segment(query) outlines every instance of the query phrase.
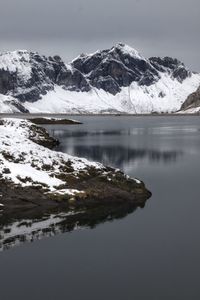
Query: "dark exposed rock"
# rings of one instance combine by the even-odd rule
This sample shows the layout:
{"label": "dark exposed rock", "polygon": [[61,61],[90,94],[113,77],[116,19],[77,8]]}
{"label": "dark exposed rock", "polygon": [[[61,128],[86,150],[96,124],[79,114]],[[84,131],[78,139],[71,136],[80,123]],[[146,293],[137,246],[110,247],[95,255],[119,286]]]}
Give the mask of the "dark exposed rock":
{"label": "dark exposed rock", "polygon": [[139,84],[144,86],[147,85],[145,86],[149,86],[153,83],[157,81],[156,80],[153,74],[152,74],[147,71],[141,79],[140,78]]}
{"label": "dark exposed rock", "polygon": [[11,173],[9,168],[4,168],[2,172],[5,174],[10,174]]}
{"label": "dark exposed rock", "polygon": [[98,89],[102,89],[114,95],[120,92],[121,89],[119,85],[111,76],[107,76],[103,77],[104,76],[98,78],[94,78],[92,82],[93,85]]}
{"label": "dark exposed rock", "polygon": [[65,70],[63,69],[58,75],[56,81],[57,84],[60,85],[65,86],[63,87],[71,91],[77,91],[88,92],[91,88],[89,84],[81,72],[75,69],[73,69],[73,71],[65,69],[67,70]]}
{"label": "dark exposed rock", "polygon": [[29,113],[29,111],[23,106],[24,105],[19,102],[19,101],[13,100],[15,101],[11,101],[10,104],[14,107],[15,107],[22,113]]}
{"label": "dark exposed rock", "polygon": [[34,124],[29,126],[29,139],[39,145],[41,145],[47,148],[52,149],[56,146],[60,145],[59,144],[59,141],[56,139],[50,136],[46,130],[42,127],[36,126]]}
{"label": "dark exposed rock", "polygon": [[186,68],[183,63],[176,59],[169,57],[160,58],[158,57],[151,57],[149,60],[151,63],[158,71],[163,72],[167,72],[171,73],[171,76],[181,82],[186,79],[186,78],[191,76],[191,72],[187,69]]}
{"label": "dark exposed rock", "polygon": [[184,66],[179,66],[178,68],[174,70],[172,74],[174,78],[175,78],[180,82],[184,82],[182,81],[189,77],[191,76],[191,72],[187,70]]}
{"label": "dark exposed rock", "polygon": [[15,83],[17,79],[16,73],[12,73],[7,70],[1,69],[0,70],[0,93],[2,94],[6,94],[11,91],[11,92],[14,91],[15,85]]}
{"label": "dark exposed rock", "polygon": [[112,78],[114,83],[115,82],[116,83],[120,86],[118,87],[128,86],[131,84],[130,83],[137,79],[137,74],[136,74],[130,70],[124,65],[120,62],[116,60],[112,59],[110,59],[103,62],[97,67],[92,73],[89,77],[90,81],[93,86],[95,86],[95,82],[99,83],[103,78],[104,82],[106,79],[110,81],[110,78]]}
{"label": "dark exposed rock", "polygon": [[188,77],[191,76],[191,72],[187,70],[181,62],[175,59],[169,57],[161,58],[153,57],[147,60],[138,54],[127,50],[127,45],[119,44],[110,49],[102,51],[98,51],[92,55],[82,55],[73,61],[72,65],[85,75],[88,79],[91,85],[97,88],[101,88],[110,93],[115,94],[121,90],[121,87],[129,86],[133,82],[137,82],[141,85],[146,85],[148,86],[158,81],[160,78],[159,72],[166,72],[171,74],[171,76],[181,82]]}
{"label": "dark exposed rock", "polygon": [[200,87],[199,87],[196,92],[193,93],[189,95],[185,102],[182,104],[181,109],[181,110],[185,110],[191,108],[200,107]]}
{"label": "dark exposed rock", "polygon": [[101,88],[110,93],[115,94],[121,91],[121,87],[125,87],[129,86],[133,82],[137,82],[142,85],[146,84],[150,85],[159,79],[159,75],[156,69],[146,60],[137,54],[137,55],[126,50],[127,45],[119,44],[114,47],[108,50],[98,51],[92,55],[84,55],[84,54],[80,56],[72,62],[73,67],[77,68],[81,72],[87,77],[91,85],[97,88]]}
{"label": "dark exposed rock", "polygon": [[44,125],[42,124],[46,125],[48,124],[55,125],[71,125],[82,124],[81,122],[73,120],[67,119],[63,119],[47,118],[32,118],[28,120],[35,124],[40,125]]}

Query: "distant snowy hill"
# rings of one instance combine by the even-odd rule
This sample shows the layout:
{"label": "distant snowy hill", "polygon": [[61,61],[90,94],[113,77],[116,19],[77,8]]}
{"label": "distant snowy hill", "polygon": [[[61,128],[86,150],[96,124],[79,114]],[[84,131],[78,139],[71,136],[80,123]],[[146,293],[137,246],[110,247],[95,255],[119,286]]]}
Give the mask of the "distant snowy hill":
{"label": "distant snowy hill", "polygon": [[31,52],[24,50],[4,53],[0,55],[0,112],[28,112],[36,113],[40,112],[51,113],[132,113],[173,112],[179,110],[187,98],[191,93],[195,92],[200,84],[200,74],[193,73],[184,66],[179,60],[168,57],[162,58],[154,57],[146,59],[135,50],[127,45],[119,44],[107,50],[97,51],[92,54],[82,54],[67,65],[59,56],[49,57],[42,56],[37,53]]}

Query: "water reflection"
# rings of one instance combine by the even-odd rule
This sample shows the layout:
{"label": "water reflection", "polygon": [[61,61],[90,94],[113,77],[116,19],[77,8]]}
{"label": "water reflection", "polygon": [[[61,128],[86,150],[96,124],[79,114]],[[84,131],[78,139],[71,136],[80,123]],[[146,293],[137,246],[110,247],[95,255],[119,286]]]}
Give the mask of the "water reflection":
{"label": "water reflection", "polygon": [[19,245],[26,242],[31,242],[42,239],[42,238],[54,236],[58,234],[67,232],[83,228],[94,228],[99,224],[107,221],[111,221],[115,219],[120,219],[133,212],[137,209],[132,203],[126,203],[122,205],[104,206],[94,209],[78,211],[64,211],[60,212],[58,211],[54,211],[48,214],[37,213],[34,211],[26,211],[22,214],[9,216],[5,215],[1,216],[0,221],[0,251],[6,250]]}
{"label": "water reflection", "polygon": [[69,153],[73,155],[83,157],[97,161],[114,166],[116,166],[123,169],[124,165],[129,164],[133,164],[142,160],[147,159],[153,163],[157,163],[161,161],[165,163],[172,163],[176,161],[178,157],[182,156],[183,152],[179,150],[166,150],[144,149],[136,149],[128,148],[121,146],[116,147],[110,146],[103,146],[103,147],[96,145],[85,146],[83,145],[71,145],[67,146],[66,144],[61,144],[58,148],[58,150],[64,152]]}
{"label": "water reflection", "polygon": [[103,129],[93,130],[91,129],[86,131],[84,130],[69,130],[65,127],[62,126],[64,125],[47,125],[43,127],[45,127],[49,130],[50,130],[52,135],[57,136],[63,138],[71,137],[78,138],[84,137],[103,136],[122,136],[155,135],[163,135],[182,134],[186,134],[199,133],[200,129],[193,126],[172,127],[172,126],[153,127],[147,128],[149,127],[137,127],[133,128],[131,127],[127,129],[113,129],[111,130],[107,129]]}

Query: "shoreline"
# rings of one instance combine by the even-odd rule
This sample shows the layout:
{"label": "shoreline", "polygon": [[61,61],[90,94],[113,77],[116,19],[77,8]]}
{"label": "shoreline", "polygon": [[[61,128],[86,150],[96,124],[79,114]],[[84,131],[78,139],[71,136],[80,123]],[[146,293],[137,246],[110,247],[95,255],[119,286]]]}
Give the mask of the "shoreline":
{"label": "shoreline", "polygon": [[71,117],[119,117],[181,117],[188,116],[195,117],[199,117],[200,113],[175,113],[149,114],[101,114],[77,114],[59,113],[0,113],[0,119],[7,118],[18,118],[22,119],[42,117],[62,118]]}

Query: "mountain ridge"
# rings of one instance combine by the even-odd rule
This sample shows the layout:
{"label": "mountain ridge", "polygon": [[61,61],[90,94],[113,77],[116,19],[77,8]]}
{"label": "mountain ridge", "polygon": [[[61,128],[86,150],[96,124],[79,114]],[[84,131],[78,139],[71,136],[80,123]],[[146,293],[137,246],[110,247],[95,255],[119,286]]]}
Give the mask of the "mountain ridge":
{"label": "mountain ridge", "polygon": [[141,113],[164,112],[173,112],[177,110],[181,107],[188,96],[195,91],[200,83],[200,74],[196,74],[192,72],[179,60],[168,57],[161,58],[157,57],[144,58],[138,51],[127,45],[119,43],[111,48],[104,50],[99,50],[91,54],[81,54],[70,63],[66,63],[57,55],[49,57],[25,50],[21,50],[10,52],[0,54],[0,112],[22,112],[89,113]]}

